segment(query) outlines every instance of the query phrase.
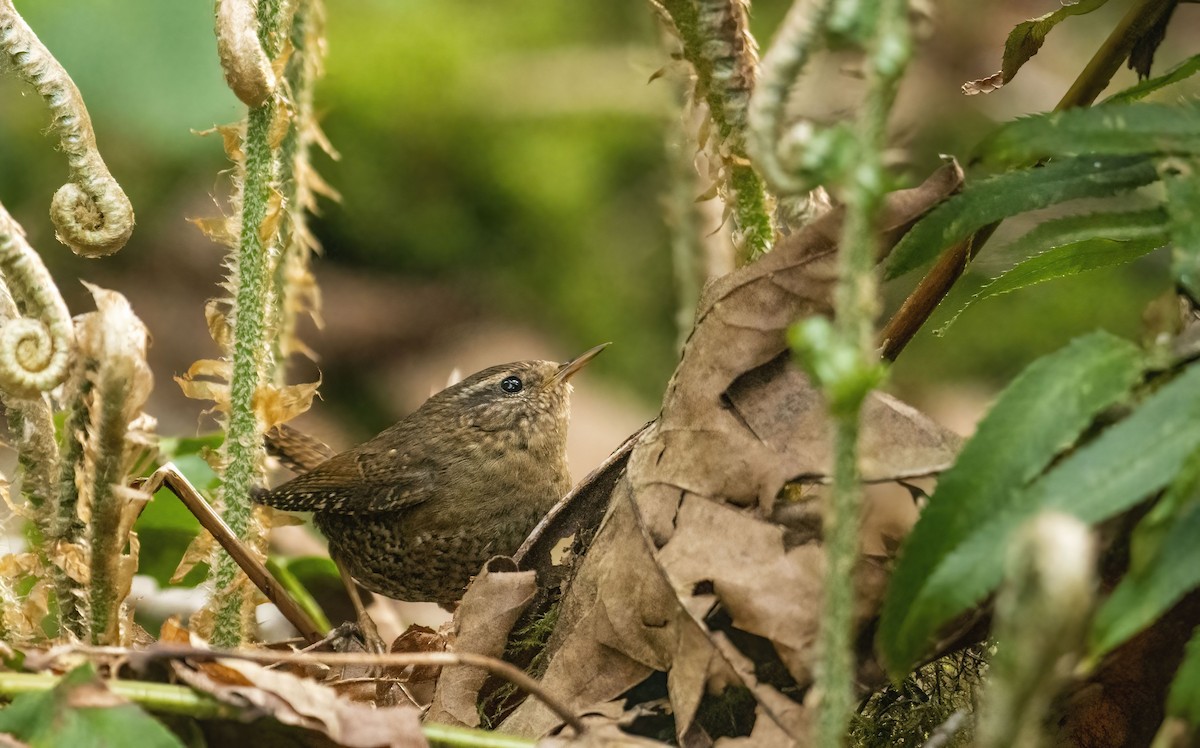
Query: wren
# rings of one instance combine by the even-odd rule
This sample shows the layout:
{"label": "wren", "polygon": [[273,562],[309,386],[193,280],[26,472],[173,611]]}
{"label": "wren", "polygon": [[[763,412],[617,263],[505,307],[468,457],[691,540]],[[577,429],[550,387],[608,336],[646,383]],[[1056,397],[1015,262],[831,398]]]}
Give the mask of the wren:
{"label": "wren", "polygon": [[571,486],[566,454],[570,386],[568,380],[609,344],[595,347],[566,363],[523,361],[487,368],[433,395],[416,411],[363,444],[330,457],[310,471],[254,498],[280,510],[313,512],[315,524],[328,539],[330,551],[365,588],[386,596],[412,602],[456,603],[469,581],[492,556],[513,554],[532,529]]}

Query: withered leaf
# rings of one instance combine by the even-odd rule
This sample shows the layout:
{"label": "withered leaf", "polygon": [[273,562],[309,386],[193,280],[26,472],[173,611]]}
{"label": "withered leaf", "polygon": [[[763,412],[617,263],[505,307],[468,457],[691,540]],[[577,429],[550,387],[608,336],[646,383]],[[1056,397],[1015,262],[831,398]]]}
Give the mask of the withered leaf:
{"label": "withered leaf", "polygon": [[204,312],[207,326],[212,340],[223,350],[228,350],[232,339],[232,333],[230,323],[226,311],[226,303],[218,299],[209,299],[205,304]]}
{"label": "withered leaf", "polygon": [[202,670],[192,670],[186,676],[182,667],[176,673],[192,687],[210,694],[224,702],[268,716],[282,723],[320,732],[336,743],[351,748],[379,748],[383,746],[406,748],[427,746],[419,721],[419,710],[411,706],[378,707],[357,703],[341,697],[330,687],[284,671],[269,669],[252,663],[224,659],[221,664],[236,672],[251,685],[224,684]]}
{"label": "withered leaf", "polygon": [[[571,709],[578,710],[614,699],[656,670],[668,670],[677,639],[676,626],[685,619],[662,575],[657,571],[637,524],[624,480],[614,490],[613,505],[583,563],[560,602],[559,621],[549,646],[551,654],[541,683]],[[555,714],[535,699],[528,699],[497,729],[527,736],[542,736],[561,722]]]}
{"label": "withered leaf", "polygon": [[229,247],[236,246],[237,240],[237,230],[232,219],[225,216],[214,216],[216,217],[187,218],[188,222],[195,226],[209,239],[215,243]]}
{"label": "withered leaf", "polygon": [[[392,642],[388,651],[393,653],[445,652],[447,647],[447,640],[446,636],[429,627],[418,624],[411,624],[403,633]],[[408,669],[407,683],[423,683],[437,681],[442,669],[440,666],[429,665],[425,666],[413,666]]]}
{"label": "withered leaf", "polygon": [[[687,731],[709,679],[735,677],[754,692],[763,716],[755,732],[768,742],[805,737],[810,716],[805,706],[755,678],[754,663],[720,631],[708,629],[708,615],[722,610],[733,627],[772,645],[802,693],[811,682],[812,651],[823,572],[819,545],[787,546],[783,528],[766,520],[783,482],[802,477],[820,481],[829,471],[829,426],[819,393],[787,359],[785,329],[804,315],[830,314],[841,213],[836,210],[786,238],[761,259],[710,284],[701,297],[695,327],[665,395],[661,416],[637,437],[624,472],[612,489],[609,510],[592,546],[565,590],[558,625],[550,641],[543,684],[576,710],[617,697],[655,670],[666,671],[680,737]],[[864,413],[863,473],[877,481],[935,473],[952,460],[958,439],[915,411],[887,396],[876,396]],[[882,222],[884,247],[890,247],[910,224],[961,185],[961,169],[950,163],[919,187],[890,195]],[[541,705],[527,699],[501,728],[527,735],[543,735],[559,721]],[[877,599],[860,604],[862,617],[875,612]],[[875,598],[878,584],[864,585]]]}
{"label": "withered leaf", "polygon": [[1157,19],[1134,43],[1129,53],[1128,67],[1135,70],[1140,80],[1150,77],[1154,56],[1164,39],[1169,24],[1178,6],[1178,0],[1173,0],[1160,11]]}
{"label": "withered leaf", "polygon": [[265,383],[256,390],[254,400],[254,409],[265,431],[279,424],[287,422],[309,409],[321,383],[319,379],[313,382],[281,386]]}
{"label": "withered leaf", "polygon": [[[695,618],[702,622],[718,601],[726,606],[737,628],[771,640],[794,678],[801,683],[811,680],[813,648],[820,621],[819,601],[825,572],[822,551],[815,543],[786,550],[783,541],[783,528],[752,517],[733,508],[688,495],[680,505],[674,536],[655,555],[675,588],[676,595]],[[693,596],[699,584],[702,590],[712,588],[712,595]],[[719,542],[720,537],[737,538],[735,543]]]}
{"label": "withered leaf", "polygon": [[208,532],[201,532],[193,538],[186,549],[170,579],[171,584],[179,584],[198,563],[205,563],[209,562],[216,546],[213,538]]}
{"label": "withered leaf", "polygon": [[[781,240],[775,250],[751,264],[710,283],[700,299],[696,325],[666,392],[658,425],[639,440],[630,459],[630,475],[640,502],[643,490],[672,493],[685,491],[743,506],[759,502],[767,509],[785,480],[801,475],[820,476],[828,470],[828,459],[814,459],[805,451],[829,432],[813,388],[805,376],[778,359],[786,352],[785,329],[801,317],[832,312],[831,294],[836,278],[836,242],[843,212],[833,210],[802,231]],[[881,470],[871,477],[881,480],[932,471],[949,463],[958,440],[908,409],[892,427],[887,440],[864,441],[861,460],[897,468],[889,451],[893,444],[902,444],[907,458],[923,464],[920,469]],[[882,221],[885,245],[890,247],[901,231],[961,185],[962,173],[956,164],[947,164],[918,187],[889,195]],[[750,427],[737,404],[751,413],[763,412]],[[913,422],[911,430],[902,427],[905,415]]]}
{"label": "withered leaf", "polygon": [[[185,679],[194,670],[202,672],[215,682],[226,685],[245,686],[253,686],[252,682],[238,671],[218,662],[183,662],[172,660],[171,665],[173,670]],[[171,616],[163,624],[160,630],[159,641],[163,643],[199,647],[204,646],[203,640],[195,636],[182,626],[177,616]]]}
{"label": "withered leaf", "polygon": [[[533,598],[537,587],[534,572],[498,572],[485,568],[467,590],[456,616],[454,646],[455,651],[475,653],[499,658],[503,655],[507,638],[514,624]],[[479,667],[463,666],[444,670],[438,682],[432,705],[426,717],[429,721],[477,727],[480,723],[480,715],[476,705],[480,689],[487,677],[487,672]]]}

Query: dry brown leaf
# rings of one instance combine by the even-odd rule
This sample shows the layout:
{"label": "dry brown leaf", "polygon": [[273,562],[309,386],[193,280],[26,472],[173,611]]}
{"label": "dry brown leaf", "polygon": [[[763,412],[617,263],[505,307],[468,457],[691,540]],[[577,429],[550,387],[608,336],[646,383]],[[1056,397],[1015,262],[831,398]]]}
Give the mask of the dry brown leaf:
{"label": "dry brown leaf", "polygon": [[228,380],[232,372],[231,363],[225,359],[199,359],[192,364],[185,374],[188,378],[205,377],[210,377],[222,380]]}
{"label": "dry brown leaf", "polygon": [[[182,376],[175,376],[174,380],[180,387],[186,397],[199,400],[206,400],[214,402],[214,410],[224,413],[229,410],[229,394],[228,379],[231,373],[231,366],[228,361],[215,359],[202,359],[193,363]],[[200,379],[206,377],[212,379]]]}
{"label": "dry brown leaf", "polygon": [[226,313],[227,302],[217,299],[209,299],[205,304],[204,313],[210,336],[221,350],[228,350],[232,339],[232,332],[228,317]]}
{"label": "dry brown leaf", "polygon": [[961,92],[967,96],[990,93],[1004,86],[1005,83],[1003,70],[986,77],[965,82],[961,87]]}
{"label": "dry brown leaf", "polygon": [[[709,614],[725,614],[731,629],[771,643],[802,694],[809,687],[823,566],[818,544],[788,546],[784,528],[766,520],[783,483],[798,478],[823,479],[829,471],[829,426],[819,393],[788,359],[785,331],[797,318],[831,313],[841,215],[837,210],[783,240],[765,257],[710,284],[702,295],[694,329],[666,393],[660,418],[637,437],[598,535],[565,591],[558,625],[547,648],[549,660],[542,683],[575,710],[615,698],[655,670],[666,671],[680,738],[686,733],[708,681],[732,673],[755,694],[762,717],[754,732],[765,744],[806,740],[810,718],[807,708],[770,685],[757,682],[754,663],[722,630],[709,630]],[[951,462],[959,439],[906,405],[883,395],[874,397],[865,411],[861,457],[864,474],[875,481],[935,473]],[[890,247],[909,225],[961,185],[962,170],[950,163],[917,188],[889,195],[882,225],[884,247]],[[529,699],[500,728],[526,735],[543,735],[559,723],[556,717]],[[864,617],[877,610],[880,568],[864,561],[860,611]]]}
{"label": "dry brown leaf", "polygon": [[[31,641],[40,641],[44,639],[43,621],[49,613],[49,595],[52,585],[52,578],[38,554],[32,553],[0,555],[0,579],[6,580],[6,584],[0,585],[0,623],[4,626],[8,643],[21,643]],[[15,581],[30,577],[37,580],[25,594],[19,594],[13,589]]]}
{"label": "dry brown leaf", "polygon": [[[219,662],[181,662],[173,659],[170,663],[174,671],[178,673],[182,670],[181,677],[186,678],[193,671],[201,671],[218,684],[238,686],[252,686],[252,682],[238,671]],[[159,642],[194,647],[204,647],[206,643],[188,631],[180,622],[178,616],[171,616],[163,624],[160,630]]]}
{"label": "dry brown leaf", "polygon": [[62,570],[71,579],[84,586],[90,582],[91,571],[88,561],[90,554],[89,549],[83,545],[61,540],[54,542],[48,554],[48,559]]}
{"label": "dry brown leaf", "polygon": [[188,573],[199,563],[207,563],[211,560],[215,547],[215,539],[207,532],[201,532],[191,540],[170,580],[172,584],[181,583]]}
{"label": "dry brown leaf", "polygon": [[400,748],[427,746],[419,721],[419,710],[411,706],[375,707],[340,698],[335,690],[316,681],[244,661],[224,660],[220,662],[251,685],[236,685],[219,682],[203,671],[178,668],[176,672],[187,684],[224,702],[268,716],[282,723],[320,732],[338,744],[350,748],[380,748],[384,746]]}
{"label": "dry brown leaf", "polygon": [[[514,624],[533,598],[537,588],[534,571],[515,572],[492,571],[490,563],[468,588],[455,617],[454,650],[499,658],[503,656],[508,636]],[[480,723],[480,715],[476,705],[481,687],[487,678],[487,672],[479,667],[465,666],[444,671],[438,682],[432,705],[426,717],[428,721],[477,727]]]}
{"label": "dry brown leaf", "polygon": [[[214,128],[222,137],[224,150],[230,160],[236,163],[241,163],[245,157],[242,148],[245,135],[245,127],[243,123],[235,123],[233,124],[219,125]],[[212,130],[208,130],[201,134],[208,134]]]}
{"label": "dry brown leaf", "polygon": [[[783,527],[767,521],[783,483],[799,478],[821,479],[831,470],[830,426],[820,394],[790,361],[785,340],[786,327],[803,316],[832,313],[831,294],[836,278],[836,239],[840,232],[840,212],[834,212],[782,242],[768,256],[709,285],[700,301],[697,323],[668,389],[659,421],[633,448],[627,472],[642,522],[656,549],[655,556],[682,606],[700,627],[718,609],[729,616],[733,628],[769,640],[801,692],[811,684],[824,566],[819,544],[787,546]],[[887,396],[875,395],[864,410],[859,462],[867,479],[887,480],[935,473],[951,463],[960,440],[914,410]],[[916,189],[890,195],[883,222],[886,246],[923,213],[959,187],[962,172],[951,163]],[[800,722],[779,717],[784,703],[770,704],[762,694],[776,694],[796,708],[801,705],[743,678],[782,730],[797,740],[805,739]],[[859,583],[871,598],[859,604],[865,614],[878,608],[875,566],[863,563],[871,583]],[[725,660],[737,668],[736,647],[718,631],[709,632]],[[694,693],[694,683],[672,694]],[[679,705],[690,712],[690,700]]]}
{"label": "dry brown leaf", "polygon": [[[447,648],[447,638],[430,627],[412,623],[403,633],[392,642],[389,651],[394,654],[401,653],[445,652]],[[436,681],[442,670],[441,666],[427,665],[408,668],[407,682],[415,684]]]}
{"label": "dry brown leaf", "polygon": [[[730,408],[750,432],[773,454],[771,463],[775,478],[764,486],[758,502],[768,511],[783,482],[800,478],[825,478],[832,470],[832,429],[823,397],[785,354],[737,379],[725,394]],[[885,393],[874,392],[863,406],[859,461],[863,480],[870,482],[887,481],[935,474],[952,464],[962,440],[912,407]]]}
{"label": "dry brown leaf", "polygon": [[[624,480],[614,490],[613,505],[581,567],[561,600],[558,624],[548,646],[549,661],[541,683],[571,709],[578,710],[616,698],[656,670],[667,670],[679,640],[678,625],[687,621],[671,591],[657,569],[639,530]],[[545,735],[562,721],[551,711],[535,699],[528,699],[497,729],[533,737]]]}
{"label": "dry brown leaf", "polygon": [[[784,360],[786,327],[806,316],[832,313],[831,296],[836,277],[836,238],[840,231],[841,211],[835,211],[814,222],[809,228],[783,239],[774,250],[757,261],[711,283],[702,294],[695,327],[684,350],[682,360],[668,386],[657,428],[642,438],[630,458],[630,474],[640,501],[643,486],[658,492],[685,491],[744,506],[759,502],[767,509],[787,478],[827,473],[826,463],[804,459],[803,445],[823,439],[828,429],[813,387]],[[919,187],[890,195],[882,222],[889,242],[927,210],[958,188],[962,175],[955,163],[941,169]],[[924,463],[945,465],[951,435],[927,445],[932,454],[922,455],[918,439],[929,437],[929,424],[926,420],[907,434],[895,423],[889,441],[906,441],[906,452]],[[730,408],[732,392],[739,396],[737,403],[757,414],[774,405],[778,409],[755,423],[761,434],[745,422],[739,408]],[[889,458],[863,450],[863,462]],[[873,448],[889,445],[865,443]]]}
{"label": "dry brown leaf", "polygon": [[314,382],[277,386],[268,383],[260,386],[256,392],[253,405],[264,432],[279,424],[288,422],[309,409],[321,383],[319,379]]}
{"label": "dry brown leaf", "polygon": [[195,226],[209,239],[215,243],[228,247],[236,246],[237,240],[237,234],[236,227],[231,219],[225,216],[212,216],[214,217],[188,218],[187,221]]}
{"label": "dry brown leaf", "polygon": [[[272,188],[269,194],[264,218],[258,229],[258,237],[264,246],[268,246],[276,240],[280,222],[284,214],[283,207],[284,196],[276,189]],[[287,132],[286,122],[283,126],[283,133]]]}
{"label": "dry brown leaf", "polygon": [[[823,554],[815,543],[786,550],[781,527],[752,517],[728,507],[689,494],[680,505],[675,534],[657,553],[657,560],[667,574],[681,603],[701,623],[718,603],[725,605],[737,628],[771,640],[793,676],[800,683],[810,680],[814,656],[812,651],[820,621],[821,582],[825,574]],[[697,589],[710,591],[696,596]],[[731,538],[734,542],[721,542],[721,538]]]}
{"label": "dry brown leaf", "polygon": [[[316,170],[310,164],[306,163],[303,166],[303,171],[302,175],[304,182],[311,194],[321,196],[336,202],[341,202],[341,195],[334,187],[324,180]],[[303,206],[311,211],[317,206],[314,200],[311,206],[307,205]],[[324,138],[324,134],[320,132],[322,139]]]}

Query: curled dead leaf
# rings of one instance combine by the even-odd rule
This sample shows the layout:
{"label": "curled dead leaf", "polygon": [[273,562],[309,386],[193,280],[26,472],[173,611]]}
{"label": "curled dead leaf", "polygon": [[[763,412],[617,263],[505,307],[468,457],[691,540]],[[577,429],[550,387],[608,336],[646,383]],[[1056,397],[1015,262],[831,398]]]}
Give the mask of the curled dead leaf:
{"label": "curled dead leaf", "polygon": [[279,226],[283,216],[283,194],[273,187],[269,194],[264,218],[258,229],[258,236],[264,246],[268,246],[275,241],[279,230]]}
{"label": "curled dead leaf", "polygon": [[215,546],[215,540],[206,532],[201,532],[190,542],[170,579],[171,584],[180,584],[190,571],[199,563],[207,563],[212,557]]}
{"label": "curled dead leaf", "polygon": [[[228,378],[231,372],[231,365],[227,360],[203,359],[194,362],[182,376],[175,376],[174,381],[178,383],[185,396],[192,399],[214,401],[214,410],[227,414],[229,407],[229,395]],[[210,377],[214,379],[200,379],[200,377]]]}
{"label": "curled dead leaf", "polygon": [[961,90],[964,95],[977,95],[990,93],[1003,87],[1005,83],[1003,70],[986,77],[965,82],[961,85]]}
{"label": "curled dead leaf", "polygon": [[222,300],[214,299],[209,299],[205,305],[204,313],[210,336],[215,343],[223,350],[228,350],[231,339],[232,332],[228,317],[223,308],[227,305]]}
{"label": "curled dead leaf", "polygon": [[383,747],[410,748],[428,746],[420,726],[418,709],[411,706],[376,707],[359,703],[340,697],[334,689],[310,679],[244,661],[224,660],[220,663],[247,684],[221,682],[202,669],[176,668],[176,674],[189,685],[224,702],[276,720],[281,723],[319,732],[337,744],[351,748],[378,748]]}
{"label": "curled dead leaf", "polygon": [[186,220],[198,228],[203,235],[215,243],[228,247],[237,245],[236,228],[233,224],[233,220],[225,216],[216,216],[212,217],[191,217]]}
{"label": "curled dead leaf", "polygon": [[[510,631],[534,596],[537,587],[534,571],[492,571],[489,564],[470,586],[461,603],[455,622],[454,651],[473,653],[502,658]],[[487,672],[477,667],[460,667],[444,672],[438,682],[433,702],[426,718],[430,721],[477,727],[480,723],[480,713],[476,705],[480,690],[487,678]]]}
{"label": "curled dead leaf", "polygon": [[321,383],[320,378],[315,382],[281,386],[265,383],[255,392],[254,409],[264,431],[291,420],[309,409]]}

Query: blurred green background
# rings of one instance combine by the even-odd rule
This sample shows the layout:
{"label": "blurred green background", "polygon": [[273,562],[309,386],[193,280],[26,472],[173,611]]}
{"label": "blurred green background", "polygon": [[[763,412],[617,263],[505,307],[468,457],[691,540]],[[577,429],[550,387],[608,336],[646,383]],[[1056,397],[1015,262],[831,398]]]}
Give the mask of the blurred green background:
{"label": "blurred green background", "polygon": [[[349,437],[368,436],[420,401],[431,374],[412,387],[424,358],[487,342],[501,360],[539,355],[566,357],[600,341],[617,342],[595,365],[595,377],[621,396],[631,422],[652,415],[675,360],[675,293],[661,202],[668,188],[664,140],[679,128],[674,83],[649,77],[669,62],[649,3],[521,3],[510,0],[364,0],[330,7],[328,75],[319,90],[318,107],[340,161],[317,157],[317,168],[344,197],[342,204],[324,203],[314,226],[326,249],[316,272],[326,287],[327,331],[305,334],[321,357],[325,415],[344,417]],[[54,241],[46,213],[50,196],[65,177],[65,164],[46,131],[47,115],[38,97],[10,76],[0,78],[0,197],[43,253],[76,313],[88,309],[78,277],[125,291],[154,334],[157,387],[153,406],[165,433],[194,433],[202,404],[184,400],[168,377],[215,350],[204,329],[202,299],[217,294],[223,253],[183,219],[215,213],[230,184],[219,138],[189,134],[242,116],[217,67],[210,3],[151,0],[92,0],[85,2],[18,2],[19,9],[76,80],[88,103],[103,153],[135,205],[140,226],[124,252],[103,261],[81,261]],[[1013,23],[1059,6],[1052,1],[937,3],[897,112],[895,164],[906,180],[915,181],[937,166],[939,153],[964,155],[993,122],[1052,107],[1128,3],[1118,0],[1090,16],[1069,19],[1010,86],[989,96],[963,97],[959,84],[997,70],[1004,38]],[[895,368],[895,386],[920,402],[954,386],[991,391],[1035,357],[1096,326],[1137,337],[1145,304],[1166,289],[1165,259],[1154,255],[1132,266],[1003,297],[973,309],[942,339],[923,332]],[[935,324],[963,303],[984,278],[1007,266],[1002,241],[1032,223],[1012,221],[936,317]],[[1200,8],[1184,4],[1159,55],[1159,70],[1197,49]],[[764,46],[787,4],[782,0],[755,2],[753,28]],[[909,276],[887,287],[891,310],[916,280]],[[815,84],[817,98],[842,88],[842,75]]]}

